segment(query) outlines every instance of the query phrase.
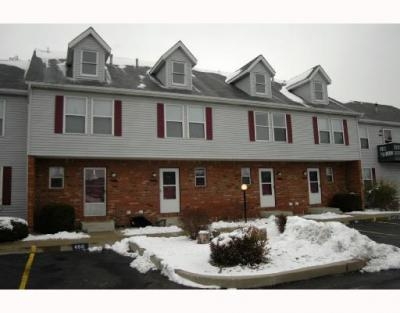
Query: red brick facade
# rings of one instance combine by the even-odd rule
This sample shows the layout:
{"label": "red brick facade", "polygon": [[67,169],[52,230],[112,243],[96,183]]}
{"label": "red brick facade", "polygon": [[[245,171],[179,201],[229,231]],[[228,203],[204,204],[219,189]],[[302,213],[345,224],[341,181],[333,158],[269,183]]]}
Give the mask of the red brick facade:
{"label": "red brick facade", "polygon": [[[361,193],[362,187],[360,162],[260,162],[200,161],[157,161],[135,160],[101,160],[79,159],[36,159],[29,157],[29,219],[31,224],[33,216],[33,211],[50,202],[61,202],[70,204],[75,207],[78,220],[92,220],[97,218],[88,218],[83,216],[83,168],[88,167],[105,167],[107,171],[107,218],[114,218],[118,226],[128,224],[130,215],[136,215],[141,209],[146,216],[153,221],[168,215],[160,214],[159,185],[159,168],[179,168],[180,184],[180,207],[182,212],[192,209],[198,209],[204,211],[212,218],[237,218],[242,216],[243,196],[240,189],[241,183],[241,167],[251,167],[251,183],[247,191],[248,216],[257,216],[260,212],[259,183],[258,168],[272,168],[275,174],[280,172],[279,176],[275,175],[275,208],[268,208],[262,210],[288,210],[298,214],[306,213],[309,206],[308,191],[307,168],[319,168],[320,173],[322,196],[322,203],[317,206],[328,205],[333,195],[339,192],[352,192]],[[59,190],[49,189],[49,166],[63,166],[65,173],[64,188]],[[195,167],[206,167],[206,187],[196,187],[194,181],[194,171]],[[333,167],[334,182],[328,182],[326,176],[326,167]],[[117,174],[115,178],[111,177],[113,173]],[[294,205],[289,207],[289,201]]]}

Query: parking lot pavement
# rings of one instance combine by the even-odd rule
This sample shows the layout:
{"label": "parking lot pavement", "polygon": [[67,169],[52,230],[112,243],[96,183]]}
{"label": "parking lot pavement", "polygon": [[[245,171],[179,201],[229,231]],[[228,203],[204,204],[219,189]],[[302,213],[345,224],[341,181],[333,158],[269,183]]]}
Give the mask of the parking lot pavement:
{"label": "parking lot pavement", "polygon": [[394,220],[390,220],[373,222],[369,221],[360,221],[352,223],[349,227],[353,227],[376,242],[394,245],[400,247],[400,220],[396,219]]}
{"label": "parking lot pavement", "polygon": [[[30,273],[27,289],[181,289],[186,287],[172,282],[157,271],[151,271],[146,274],[141,274],[137,270],[130,268],[131,258],[122,256],[106,249],[101,252],[46,252],[36,254]],[[26,254],[17,254],[15,255],[0,255],[0,289],[14,289],[18,288],[28,255]]]}

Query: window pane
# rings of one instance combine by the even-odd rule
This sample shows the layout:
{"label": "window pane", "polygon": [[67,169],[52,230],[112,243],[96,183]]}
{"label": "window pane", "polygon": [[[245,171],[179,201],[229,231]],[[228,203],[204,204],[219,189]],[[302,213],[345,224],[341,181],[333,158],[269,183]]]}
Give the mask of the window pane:
{"label": "window pane", "polygon": [[324,90],[322,88],[322,83],[317,81],[315,81],[314,84],[314,90],[316,91],[320,91]]}
{"label": "window pane", "polygon": [[246,184],[247,185],[251,184],[251,182],[250,177],[245,176],[243,177],[242,178],[242,184]]}
{"label": "window pane", "polygon": [[96,71],[97,65],[95,64],[83,63],[82,66],[82,72],[83,74],[96,75]]}
{"label": "window pane", "polygon": [[241,176],[244,177],[250,177],[250,168],[242,168],[241,171]]}
{"label": "window pane", "polygon": [[278,126],[279,127],[286,127],[285,116],[285,114],[279,113],[273,113],[273,123],[274,127]]}
{"label": "window pane", "polygon": [[182,106],[171,105],[167,105],[169,106],[166,106],[166,120],[169,121],[182,121]]}
{"label": "window pane", "polygon": [[372,178],[371,169],[369,168],[363,168],[363,179],[366,180],[372,180]]}
{"label": "window pane", "polygon": [[311,181],[310,186],[311,193],[318,193],[319,191],[319,187],[318,182],[312,182]]}
{"label": "window pane", "polygon": [[167,122],[167,137],[183,137],[182,122]]}
{"label": "window pane", "polygon": [[112,115],[112,109],[113,105],[111,101],[109,100],[94,100],[93,103],[93,112],[95,116],[106,116],[111,117]]}
{"label": "window pane", "polygon": [[272,185],[270,184],[262,184],[262,194],[265,195],[272,195]]}
{"label": "window pane", "polygon": [[86,115],[86,99],[84,98],[67,98],[66,105],[66,114],[82,115]]}
{"label": "window pane", "polygon": [[274,137],[275,141],[281,141],[286,142],[286,129],[284,128],[274,128]]}
{"label": "window pane", "polygon": [[184,75],[182,74],[178,74],[174,73],[173,76],[173,83],[184,84]]}
{"label": "window pane", "polygon": [[97,63],[97,54],[96,52],[88,51],[83,51],[82,56],[82,61],[84,62],[93,63]]}
{"label": "window pane", "polygon": [[62,167],[50,167],[50,177],[54,178],[57,177],[63,177],[64,175],[64,168]]}
{"label": "window pane", "polygon": [[331,121],[332,125],[332,129],[335,131],[342,131],[343,127],[342,121],[334,119]]}
{"label": "window pane", "polygon": [[361,143],[361,148],[364,149],[369,149],[369,143],[367,138],[362,138],[360,139]]}
{"label": "window pane", "polygon": [[388,130],[384,130],[384,139],[385,143],[390,142],[392,141],[392,137],[391,130],[387,129]]}
{"label": "window pane", "polygon": [[176,183],[176,177],[175,172],[163,172],[163,184],[166,185],[175,185]]}
{"label": "window pane", "polygon": [[321,92],[315,92],[315,99],[318,100],[323,100],[323,93]]}
{"label": "window pane", "polygon": [[196,186],[205,186],[205,178],[203,177],[196,177]]}
{"label": "window pane", "polygon": [[263,126],[268,126],[268,113],[257,113],[255,114],[256,120],[256,125]]}
{"label": "window pane", "polygon": [[3,136],[3,119],[0,119],[0,136]]}
{"label": "window pane", "polygon": [[326,131],[320,131],[320,142],[323,143],[330,143],[330,133]]}
{"label": "window pane", "polygon": [[271,183],[271,172],[267,171],[262,171],[261,174],[261,182],[264,183]]}
{"label": "window pane", "polygon": [[105,197],[105,171],[98,169],[85,169],[85,199],[86,203],[104,203]]}
{"label": "window pane", "polygon": [[318,126],[320,130],[329,130],[329,126],[328,119],[320,118],[318,118]]}
{"label": "window pane", "polygon": [[111,118],[95,117],[93,119],[93,133],[96,134],[112,134],[112,120]]}
{"label": "window pane", "polygon": [[199,107],[189,107],[189,121],[192,122],[204,122],[204,109]]}
{"label": "window pane", "polygon": [[256,85],[256,93],[266,93],[266,89],[265,85],[257,84]]}
{"label": "window pane", "polygon": [[81,116],[66,116],[66,122],[65,129],[66,133],[85,133],[85,117]]}
{"label": "window pane", "polygon": [[163,199],[176,199],[176,187],[174,186],[164,186],[163,189]]}
{"label": "window pane", "polygon": [[334,132],[334,140],[335,144],[343,144],[344,142],[343,133],[341,132]]}
{"label": "window pane", "polygon": [[257,126],[256,129],[256,140],[269,140],[269,129],[270,128],[266,127]]}
{"label": "window pane", "polygon": [[316,171],[310,171],[309,173],[309,177],[310,181],[318,181],[318,175]]}
{"label": "window pane", "polygon": [[173,62],[173,73],[177,73],[184,74],[184,63],[177,62]]}
{"label": "window pane", "polygon": [[205,176],[205,169],[203,168],[196,168],[195,171],[195,175],[198,176]]}
{"label": "window pane", "polygon": [[50,187],[53,188],[62,188],[63,186],[63,179],[61,178],[51,178],[51,182]]}
{"label": "window pane", "polygon": [[189,123],[189,134],[190,138],[204,138],[205,136],[204,128],[204,124],[196,123]]}
{"label": "window pane", "polygon": [[256,82],[256,84],[261,84],[265,85],[265,76],[261,74],[255,74]]}

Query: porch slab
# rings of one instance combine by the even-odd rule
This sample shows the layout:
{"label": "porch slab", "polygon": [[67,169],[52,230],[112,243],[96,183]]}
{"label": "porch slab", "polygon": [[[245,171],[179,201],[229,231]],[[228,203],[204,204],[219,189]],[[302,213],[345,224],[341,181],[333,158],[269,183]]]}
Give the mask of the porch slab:
{"label": "porch slab", "polygon": [[89,233],[104,232],[111,232],[115,231],[115,224],[114,220],[106,220],[108,221],[90,222],[81,222],[82,231]]}
{"label": "porch slab", "polygon": [[338,214],[342,214],[343,213],[339,208],[329,207],[309,207],[308,209],[308,213],[311,214],[320,214],[329,212]]}

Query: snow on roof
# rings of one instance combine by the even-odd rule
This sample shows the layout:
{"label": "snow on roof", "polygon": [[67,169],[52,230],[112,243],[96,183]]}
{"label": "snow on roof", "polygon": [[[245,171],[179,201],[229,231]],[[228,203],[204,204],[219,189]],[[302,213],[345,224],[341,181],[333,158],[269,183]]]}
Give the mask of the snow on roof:
{"label": "snow on roof", "polygon": [[301,98],[290,92],[285,88],[287,87],[282,87],[280,91],[282,94],[291,100],[298,103],[305,104],[305,102]]}
{"label": "snow on roof", "polygon": [[[112,64],[122,68],[126,66],[136,66],[136,58],[122,57],[114,57],[113,55],[113,59]],[[144,66],[151,67],[153,66],[155,62],[141,59],[142,58],[138,58],[138,62],[139,66]]]}
{"label": "snow on roof", "polygon": [[0,64],[2,64],[10,66],[17,67],[25,71],[26,71],[29,65],[29,60],[11,59],[0,59]]}
{"label": "snow on roof", "polygon": [[301,81],[306,79],[312,72],[315,68],[316,67],[313,67],[308,70],[290,79],[286,82],[286,86],[290,86],[296,84]]}

